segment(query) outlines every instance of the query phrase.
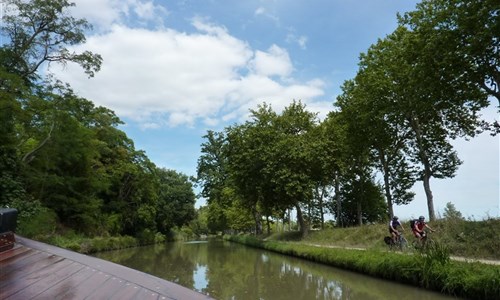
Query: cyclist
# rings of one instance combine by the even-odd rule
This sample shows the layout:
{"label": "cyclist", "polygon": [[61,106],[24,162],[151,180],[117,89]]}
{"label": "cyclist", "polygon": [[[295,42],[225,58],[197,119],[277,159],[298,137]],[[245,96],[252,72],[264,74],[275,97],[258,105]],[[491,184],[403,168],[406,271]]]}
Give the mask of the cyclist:
{"label": "cyclist", "polygon": [[416,219],[412,228],[413,233],[417,239],[418,238],[420,242],[425,237],[425,233],[424,229],[426,228],[430,230],[432,232],[434,232],[434,230],[425,223],[425,217],[421,215],[417,221]]}
{"label": "cyclist", "polygon": [[392,238],[393,244],[396,244],[397,240],[398,236],[399,238],[400,232],[396,229],[401,226],[401,230],[404,231],[404,229],[402,225],[399,221],[397,216],[393,216],[392,220],[389,223],[389,233],[390,233]]}

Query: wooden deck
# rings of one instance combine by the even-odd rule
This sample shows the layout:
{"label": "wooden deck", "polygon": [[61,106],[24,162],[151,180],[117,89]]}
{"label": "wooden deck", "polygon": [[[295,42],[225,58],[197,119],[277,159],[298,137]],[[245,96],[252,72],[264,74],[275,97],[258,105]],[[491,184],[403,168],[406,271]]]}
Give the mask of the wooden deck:
{"label": "wooden deck", "polygon": [[120,299],[187,299],[191,300],[204,299],[211,299],[210,297],[168,281],[107,261],[73,252],[46,244],[16,236],[17,243],[14,248],[0,253],[0,299]]}

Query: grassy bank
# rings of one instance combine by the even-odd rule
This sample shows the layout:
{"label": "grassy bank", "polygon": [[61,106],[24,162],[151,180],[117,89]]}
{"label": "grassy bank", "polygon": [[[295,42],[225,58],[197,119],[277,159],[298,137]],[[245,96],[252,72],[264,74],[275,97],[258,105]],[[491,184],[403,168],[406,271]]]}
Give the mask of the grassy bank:
{"label": "grassy bank", "polygon": [[[500,219],[495,219],[491,218],[483,221],[472,221],[460,219],[444,219],[433,222],[429,225],[437,231],[429,235],[431,239],[445,246],[449,249],[451,255],[475,258],[480,258],[500,260],[500,239],[498,238],[500,230]],[[300,241],[305,243],[321,245],[347,247],[357,247],[371,249],[385,250],[387,247],[383,241],[383,237],[388,235],[387,224],[373,224],[359,227],[325,229],[316,231],[310,231],[307,237],[303,238],[298,234],[293,232],[285,233],[277,233],[267,238],[271,240],[296,241]],[[404,234],[409,241],[413,240],[408,220],[402,224],[405,228]]]}
{"label": "grassy bank", "polygon": [[[291,242],[275,240],[265,240],[250,236],[229,236],[229,240],[264,249],[284,254],[302,258],[369,275],[425,288],[460,297],[472,299],[495,299],[500,293],[500,267],[496,266],[477,263],[467,263],[450,261],[447,248],[438,243],[425,253],[417,253],[413,255],[406,255],[373,249],[369,249],[365,251],[337,248],[319,247],[300,242]],[[290,234],[291,238],[297,239],[296,235]]]}

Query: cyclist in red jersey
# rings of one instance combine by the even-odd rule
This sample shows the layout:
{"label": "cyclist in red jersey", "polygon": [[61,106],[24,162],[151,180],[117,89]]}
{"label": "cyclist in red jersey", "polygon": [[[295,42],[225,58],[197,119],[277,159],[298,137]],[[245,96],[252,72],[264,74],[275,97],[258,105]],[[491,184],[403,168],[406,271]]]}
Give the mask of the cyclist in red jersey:
{"label": "cyclist in red jersey", "polygon": [[412,231],[416,238],[417,238],[421,241],[425,236],[425,232],[424,229],[426,228],[430,230],[432,232],[434,232],[434,230],[429,226],[425,223],[425,218],[424,216],[420,216],[418,220],[416,220],[413,227],[412,226]]}

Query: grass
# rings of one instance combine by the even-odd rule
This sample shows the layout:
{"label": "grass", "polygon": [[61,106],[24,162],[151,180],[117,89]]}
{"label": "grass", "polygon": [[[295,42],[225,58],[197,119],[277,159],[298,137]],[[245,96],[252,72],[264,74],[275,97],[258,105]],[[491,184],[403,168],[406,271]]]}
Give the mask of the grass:
{"label": "grass", "polygon": [[[444,219],[433,222],[429,225],[437,231],[428,235],[431,239],[448,248],[451,255],[478,258],[500,260],[500,239],[498,238],[500,230],[500,219],[489,218],[481,221],[475,221],[459,219]],[[379,250],[384,250],[388,248],[383,241],[384,237],[389,235],[386,224],[372,224],[358,227],[342,228],[338,228],[310,231],[308,235],[304,238],[295,232],[276,233],[266,237],[266,240],[291,241],[317,245],[345,247],[355,247]],[[414,239],[409,226],[409,221],[402,224],[405,228],[404,235],[410,244]]]}

